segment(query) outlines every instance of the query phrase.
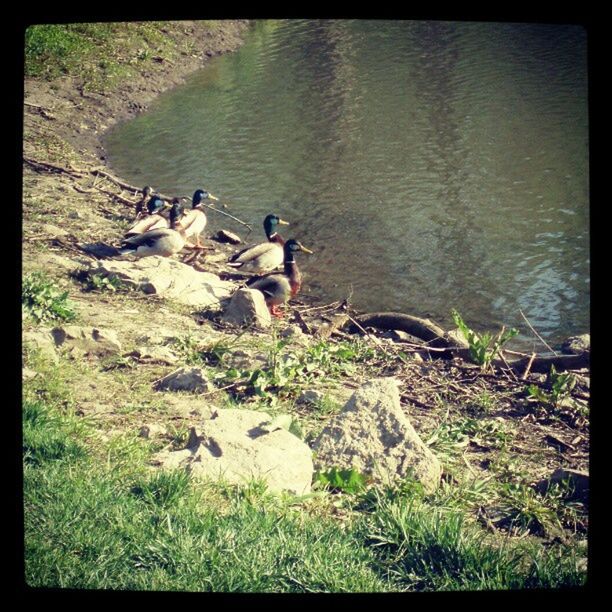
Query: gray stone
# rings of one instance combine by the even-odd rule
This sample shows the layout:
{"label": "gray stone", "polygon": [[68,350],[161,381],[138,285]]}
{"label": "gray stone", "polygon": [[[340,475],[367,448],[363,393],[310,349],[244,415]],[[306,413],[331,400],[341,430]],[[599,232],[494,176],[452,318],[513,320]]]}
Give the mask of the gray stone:
{"label": "gray stone", "polygon": [[222,320],[227,323],[238,326],[251,326],[261,328],[268,328],[271,324],[271,315],[265,303],[265,298],[261,292],[253,289],[241,288],[234,293],[223,314]]}
{"label": "gray stone", "polygon": [[49,328],[36,331],[23,332],[23,341],[24,345],[28,345],[39,351],[42,356],[50,360],[54,363],[58,363],[59,359],[56,349],[56,345],[52,334],[51,334]]}
{"label": "gray stone", "polygon": [[172,365],[178,362],[179,359],[175,353],[167,346],[145,346],[141,347],[138,347],[127,355],[134,357],[139,360],[138,361],[146,363],[160,363],[168,365]]}
{"label": "gray stone", "polygon": [[447,341],[451,347],[469,348],[469,343],[462,333],[459,329],[453,329],[445,332],[444,337]]}
{"label": "gray stone", "polygon": [[85,355],[86,356],[97,356],[97,357],[117,354],[121,352],[121,345],[117,337],[117,333],[111,329],[104,329],[93,327],[84,327],[72,325],[54,327],[51,331],[51,334],[57,347],[68,350],[68,352],[75,356]]}
{"label": "gray stone", "polygon": [[326,394],[321,391],[312,389],[308,389],[303,391],[297,399],[297,403],[309,403],[314,404],[324,399]]}
{"label": "gray stone", "polygon": [[590,352],[590,334],[583,334],[581,335],[573,336],[566,339],[563,343],[561,347],[562,352],[569,354],[581,354],[585,352]]}
{"label": "gray stone", "polygon": [[215,274],[199,271],[190,266],[169,257],[151,256],[132,261],[124,261],[106,260],[95,262],[90,268],[90,273],[106,276],[116,276],[127,285],[138,289],[148,294],[153,294],[185,304],[203,308],[219,306],[221,300],[228,298],[236,286],[233,282],[223,281]]}
{"label": "gray stone", "polygon": [[158,390],[201,392],[212,391],[214,388],[207,378],[205,372],[202,368],[194,367],[183,367],[169,374],[158,381],[154,387]]}
{"label": "gray stone", "polygon": [[172,452],[165,451],[157,455],[156,462],[165,468],[174,469],[184,467],[195,477],[244,485],[254,479],[262,479],[273,492],[287,491],[300,495],[310,492],[313,473],[312,454],[309,446],[281,427],[270,432],[265,426],[273,420],[268,414],[257,411],[234,409],[217,410],[209,419],[202,421],[198,428],[192,428],[187,446],[184,450]]}
{"label": "gray stone", "polygon": [[320,470],[336,467],[344,469],[353,468],[372,477],[375,481],[389,484],[395,479],[409,476],[421,482],[427,491],[434,491],[438,486],[441,474],[441,466],[438,460],[420,438],[401,409],[397,379],[383,378],[367,382],[353,394],[341,412],[331,420],[313,444],[316,458],[316,468]]}

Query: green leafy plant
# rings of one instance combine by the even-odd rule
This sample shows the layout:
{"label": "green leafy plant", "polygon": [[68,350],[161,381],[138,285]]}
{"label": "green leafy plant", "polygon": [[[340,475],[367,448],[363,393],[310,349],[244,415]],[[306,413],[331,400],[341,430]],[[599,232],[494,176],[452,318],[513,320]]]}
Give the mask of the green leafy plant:
{"label": "green leafy plant", "polygon": [[326,488],[332,490],[353,494],[359,493],[365,489],[369,480],[367,476],[354,469],[343,469],[333,468],[324,472],[319,472],[315,475],[314,482],[318,487]]}
{"label": "green leafy plant", "polygon": [[76,319],[76,313],[72,304],[68,299],[68,291],[63,291],[41,272],[34,272],[24,278],[22,286],[22,308],[25,313],[33,318],[37,323],[56,320],[70,321]]}
{"label": "green leafy plant", "polygon": [[535,384],[527,385],[527,391],[528,395],[547,407],[557,408],[563,400],[569,397],[576,383],[575,377],[571,372],[562,373],[558,373],[553,364],[547,378],[547,385],[551,391],[545,391]]}
{"label": "green leafy plant", "polygon": [[506,343],[518,334],[518,330],[513,328],[506,330],[504,326],[495,336],[488,332],[481,334],[477,333],[468,327],[458,312],[453,309],[451,313],[454,321],[456,325],[469,344],[469,350],[471,358],[486,371],[489,368],[492,361],[497,355],[502,347]]}

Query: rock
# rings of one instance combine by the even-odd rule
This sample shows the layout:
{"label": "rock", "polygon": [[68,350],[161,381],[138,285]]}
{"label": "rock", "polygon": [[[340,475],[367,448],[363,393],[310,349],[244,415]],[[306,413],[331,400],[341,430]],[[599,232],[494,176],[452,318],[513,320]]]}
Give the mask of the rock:
{"label": "rock", "polygon": [[261,292],[253,289],[243,288],[239,288],[233,295],[222,317],[223,321],[230,324],[240,326],[252,326],[262,328],[268,328],[271,324],[271,315],[265,303],[265,298]]}
{"label": "rock", "polygon": [[566,339],[563,343],[561,347],[562,352],[568,354],[574,354],[578,355],[586,352],[590,352],[590,334],[583,334],[581,335],[573,336]]}
{"label": "rock", "polygon": [[140,428],[139,432],[139,436],[148,439],[152,438],[150,437],[161,436],[167,434],[167,430],[165,426],[155,423],[151,423],[153,424],[144,425]]}
{"label": "rock", "polygon": [[174,469],[184,467],[195,477],[222,481],[235,484],[245,484],[254,479],[263,479],[272,492],[288,491],[299,495],[309,493],[313,474],[312,454],[309,446],[281,427],[270,432],[265,426],[273,420],[264,412],[236,409],[217,410],[210,419],[204,420],[198,428],[192,428],[187,446],[184,450],[172,452],[165,451],[157,455],[156,459],[164,468]]}
{"label": "rock", "polygon": [[352,468],[369,475],[376,481],[387,484],[395,479],[409,476],[421,482],[427,491],[432,492],[437,488],[441,474],[441,466],[438,460],[420,438],[401,409],[397,379],[381,378],[367,382],[353,394],[340,413],[332,419],[315,441],[313,445],[318,470],[328,469],[333,467],[345,469]]}
{"label": "rock", "polygon": [[204,308],[218,306],[221,300],[228,298],[236,286],[233,282],[223,281],[215,274],[199,271],[190,266],[171,258],[167,258],[159,256],[151,256],[132,261],[124,261],[104,260],[93,263],[88,271],[92,274],[100,274],[104,276],[116,276],[127,285],[134,287],[148,294],[155,294],[185,304]]}
{"label": "rock", "polygon": [[202,392],[212,391],[214,388],[207,378],[205,372],[202,368],[194,367],[182,367],[159,380],[155,385],[155,390]]}
{"label": "rock", "polygon": [[37,372],[28,368],[24,367],[23,369],[22,367],[22,379],[25,380],[30,380],[37,376],[38,374]]}
{"label": "rock", "polygon": [[117,354],[121,352],[121,345],[114,330],[70,325],[52,328],[51,334],[57,347],[61,347],[68,350],[74,356],[103,356]]}
{"label": "rock", "polygon": [[236,234],[226,230],[219,230],[214,237],[214,239],[220,242],[225,243],[234,244],[238,244],[242,243],[241,238]]}
{"label": "rock", "polygon": [[465,349],[469,348],[469,343],[462,333],[459,329],[448,330],[444,335],[444,338],[448,343],[451,347],[465,348]]}
{"label": "rock", "polygon": [[321,401],[325,398],[325,393],[318,390],[309,389],[303,391],[297,399],[297,403],[308,403],[315,404]]}
{"label": "rock", "polygon": [[126,355],[128,356],[135,357],[138,361],[146,363],[160,363],[168,365],[173,365],[178,362],[179,358],[177,356],[169,347],[163,346],[144,346],[142,347],[138,347]]}
{"label": "rock", "polygon": [[287,340],[291,343],[294,343],[302,346],[310,343],[309,338],[303,331],[299,325],[289,325],[279,333],[280,337]]}
{"label": "rock", "polygon": [[56,349],[56,345],[53,337],[49,329],[25,332],[23,334],[23,341],[24,345],[29,345],[38,351],[39,351],[42,356],[50,360],[54,363],[58,363],[59,359]]}

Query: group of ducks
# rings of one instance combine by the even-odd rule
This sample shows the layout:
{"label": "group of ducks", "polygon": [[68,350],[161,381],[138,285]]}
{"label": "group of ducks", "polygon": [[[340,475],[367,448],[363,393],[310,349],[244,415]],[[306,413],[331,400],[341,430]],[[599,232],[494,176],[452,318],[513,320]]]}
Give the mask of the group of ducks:
{"label": "group of ducks", "polygon": [[[192,197],[191,208],[186,210],[183,203],[187,198],[173,198],[171,205],[154,193],[150,186],[143,188],[143,197],[136,205],[136,219],[134,225],[127,231],[118,251],[120,256],[130,255],[139,258],[156,255],[167,257],[178,253],[185,248],[193,250],[194,254],[184,261],[190,261],[206,248],[201,242],[201,235],[207,224],[207,218],[203,208],[210,201],[218,201],[216,197],[202,189],[196,190]],[[267,241],[244,249],[232,255],[227,262],[227,266],[254,274],[246,282],[248,287],[262,292],[269,310],[273,316],[282,317],[279,307],[297,294],[301,288],[302,278],[295,259],[295,252],[313,253],[295,239],[284,240],[277,232],[278,225],[289,225],[275,214],[268,214],[263,223]],[[272,272],[283,265],[283,272]],[[161,214],[169,208],[168,218]]]}

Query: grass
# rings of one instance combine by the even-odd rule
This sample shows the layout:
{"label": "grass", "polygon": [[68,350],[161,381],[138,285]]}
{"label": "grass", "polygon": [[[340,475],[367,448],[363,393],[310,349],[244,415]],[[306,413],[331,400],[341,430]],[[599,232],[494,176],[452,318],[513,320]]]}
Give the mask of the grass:
{"label": "grass", "polygon": [[360,592],[545,588],[582,585],[585,574],[576,565],[580,551],[505,541],[487,535],[477,525],[466,520],[455,490],[455,503],[449,505],[448,490],[427,497],[418,484],[407,481],[400,488],[383,490],[354,485],[349,474],[329,481],[345,493],[333,494],[325,491],[302,498],[270,495],[260,482],[241,487],[195,481],[186,472],[154,472],[147,466],[154,445],[132,433],[121,434],[104,443],[97,439],[90,424],[75,416],[67,381],[49,376],[42,381],[26,384],[24,394],[24,494],[26,582],[33,587],[89,589],[240,592]]}
{"label": "grass", "polygon": [[154,58],[166,59],[171,56],[171,43],[160,31],[165,22],[127,23],[83,23],[32,25],[25,32],[25,76],[52,80],[63,75],[75,76],[83,79],[83,88],[92,91],[103,91],[113,87],[118,80],[135,73]]}

